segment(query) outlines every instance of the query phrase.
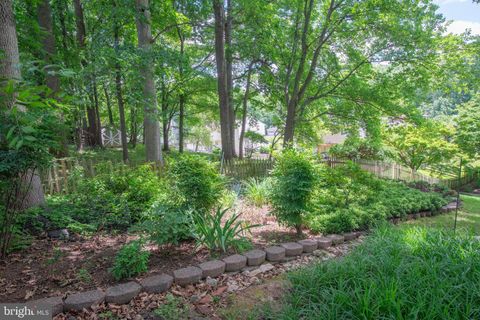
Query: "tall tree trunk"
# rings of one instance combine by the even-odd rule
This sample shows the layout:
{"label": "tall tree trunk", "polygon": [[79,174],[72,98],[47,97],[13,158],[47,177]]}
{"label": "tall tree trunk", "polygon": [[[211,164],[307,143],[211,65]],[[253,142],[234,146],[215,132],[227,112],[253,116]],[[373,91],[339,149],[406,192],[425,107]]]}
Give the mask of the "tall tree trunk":
{"label": "tall tree trunk", "polygon": [[111,104],[110,95],[109,95],[107,87],[105,83],[103,83],[103,88],[106,101],[110,127],[113,128],[114,126],[113,114]]}
{"label": "tall tree trunk", "polygon": [[133,104],[130,110],[130,137],[129,141],[133,149],[134,148],[135,148],[137,143],[137,139],[138,133],[137,131],[138,129],[136,117],[136,106],[134,105]]}
{"label": "tall tree trunk", "polygon": [[[86,32],[83,9],[82,5],[80,0],[73,0],[74,4],[74,8],[76,19],[76,35],[78,46],[81,51],[85,51],[86,47]],[[101,140],[98,133],[100,124],[98,123],[94,103],[87,106],[88,122],[88,129],[89,137],[88,141],[91,146],[97,146],[101,145]],[[87,83],[87,87],[90,95],[94,94],[93,92],[94,80],[94,76],[88,76]],[[83,68],[87,68],[87,60],[82,57],[80,62]]]}
{"label": "tall tree trunk", "polygon": [[[179,97],[179,121],[178,128],[179,132],[178,133],[178,149],[181,154],[184,150],[184,130],[185,108],[185,95],[183,89]],[[179,71],[180,81],[184,82],[183,81],[184,73],[184,60],[185,62],[184,53],[184,46],[185,38],[182,33],[180,28],[177,24],[177,32],[179,37],[180,43],[180,49],[181,61],[179,67]]]}
{"label": "tall tree trunk", "polygon": [[233,98],[233,62],[232,39],[233,16],[232,11],[232,0],[226,0],[227,6],[227,11],[225,27],[225,48],[226,70],[227,91],[228,95],[228,105],[229,119],[230,139],[230,143],[232,146],[232,155],[235,156],[235,114]]}
{"label": "tall tree trunk", "polygon": [[295,125],[296,109],[296,103],[293,99],[287,106],[287,114],[285,127],[284,136],[284,147],[286,147],[292,145],[293,143]]}
{"label": "tall tree trunk", "polygon": [[[19,66],[19,56],[18,43],[15,22],[11,0],[2,0],[0,3],[0,52],[2,52],[0,63],[0,78],[15,80],[21,80],[21,74]],[[29,188],[26,190],[25,198],[19,209],[24,209],[44,204],[45,201],[43,189],[40,178],[36,170],[29,170],[24,179],[24,185]],[[8,108],[12,108],[15,104],[16,97],[14,95],[10,97],[6,97],[6,104]],[[26,111],[24,109],[20,111]]]}
{"label": "tall tree trunk", "polygon": [[184,150],[184,129],[185,109],[185,98],[183,94],[181,94],[179,98],[179,127],[178,125],[179,131],[178,135],[179,139],[179,151],[181,154]]}
{"label": "tall tree trunk", "polygon": [[[53,96],[57,99],[59,99],[58,94],[60,90],[60,79],[51,66],[55,63],[56,47],[55,42],[55,38],[53,33],[52,12],[49,0],[41,0],[37,7],[37,14],[39,25],[43,32],[42,37],[42,42],[44,54],[43,58],[46,64],[45,71],[45,84],[52,92]],[[60,112],[60,120],[63,125],[59,127],[60,145],[60,150],[58,150],[57,156],[61,157],[65,157],[68,155],[67,136],[67,132],[63,126],[64,122],[64,116],[63,112]]]}
{"label": "tall tree trunk", "polygon": [[226,71],[225,50],[224,36],[225,32],[225,16],[224,12],[223,1],[219,0],[213,0],[213,5],[215,20],[215,46],[218,89],[220,116],[221,140],[223,154],[226,160],[232,159],[234,154],[233,153],[230,124],[230,115],[228,98]]}
{"label": "tall tree trunk", "polygon": [[160,127],[158,119],[157,100],[153,72],[153,64],[151,50],[152,37],[151,32],[149,2],[148,0],[136,0],[136,8],[138,12],[136,22],[139,49],[144,56],[140,70],[143,80],[144,116],[144,123],[146,158],[147,161],[159,161],[163,164],[163,160],[160,142]]}
{"label": "tall tree trunk", "polygon": [[122,89],[121,68],[120,64],[118,60],[119,40],[119,29],[117,24],[115,20],[114,31],[114,47],[116,55],[115,70],[115,75],[116,93],[119,111],[120,123],[121,139],[123,160],[126,164],[128,161],[128,146],[126,128],[125,112],[123,96],[122,95]]}
{"label": "tall tree trunk", "polygon": [[97,87],[96,76],[94,73],[92,84],[93,88],[93,92],[95,111],[95,145],[102,147],[103,147],[101,128],[100,111],[99,107],[98,94]]}
{"label": "tall tree trunk", "polygon": [[253,62],[249,65],[248,69],[246,85],[245,91],[242,104],[242,119],[241,130],[239,140],[239,155],[240,159],[243,159],[244,151],[244,139],[246,127],[247,113],[249,90],[250,92],[251,75],[253,66]]}
{"label": "tall tree trunk", "polygon": [[73,0],[76,19],[76,34],[77,42],[80,48],[84,50],[86,43],[85,41],[86,37],[86,30],[84,21],[84,17],[82,5],[80,0]]}
{"label": "tall tree trunk", "polygon": [[168,125],[168,105],[166,94],[167,96],[166,90],[167,90],[164,85],[165,81],[162,81],[162,92],[161,107],[162,129],[163,146],[162,150],[166,152],[170,151],[169,150],[169,144]]}

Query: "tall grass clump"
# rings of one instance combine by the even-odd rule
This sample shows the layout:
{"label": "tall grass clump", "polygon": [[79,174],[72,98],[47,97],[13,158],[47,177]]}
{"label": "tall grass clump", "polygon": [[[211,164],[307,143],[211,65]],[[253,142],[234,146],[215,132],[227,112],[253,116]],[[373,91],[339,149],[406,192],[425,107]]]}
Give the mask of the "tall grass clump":
{"label": "tall grass clump", "polygon": [[272,182],[270,178],[266,178],[262,180],[255,178],[250,178],[244,182],[244,195],[247,202],[255,206],[260,207],[264,205],[268,204],[269,192],[272,186]]}
{"label": "tall grass clump", "polygon": [[291,290],[287,293],[281,312],[265,316],[269,319],[480,319],[480,290],[478,286],[480,282],[480,241],[466,236],[457,236],[434,229],[418,228],[402,228],[382,227],[377,230],[365,242],[344,258],[321,263],[290,274]]}

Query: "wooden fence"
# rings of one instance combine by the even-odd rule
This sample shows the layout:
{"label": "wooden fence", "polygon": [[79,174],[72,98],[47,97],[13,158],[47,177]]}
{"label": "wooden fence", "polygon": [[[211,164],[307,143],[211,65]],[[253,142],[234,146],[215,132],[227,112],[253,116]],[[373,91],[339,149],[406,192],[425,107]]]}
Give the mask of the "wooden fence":
{"label": "wooden fence", "polygon": [[263,177],[268,176],[270,171],[273,167],[273,160],[265,159],[234,159],[223,161],[220,165],[220,171],[227,176],[237,179],[241,180],[246,179],[252,177]]}
{"label": "wooden fence", "polygon": [[[105,161],[97,162],[91,159],[85,159],[66,158],[62,159],[56,159],[49,168],[40,173],[44,187],[45,194],[53,194],[62,193],[67,194],[76,190],[78,185],[79,179],[97,176],[98,172],[115,172],[121,175],[126,171],[128,167],[135,167],[146,163],[144,162],[129,162],[127,166],[120,162]],[[447,179],[441,179],[425,175],[417,172],[413,173],[410,169],[395,163],[365,160],[357,160],[356,163],[363,169],[372,173],[378,177],[409,182],[414,181],[424,181],[431,184],[436,183],[441,184],[453,189],[469,183],[478,177],[478,172],[466,170],[460,180],[455,177]],[[219,163],[219,169],[221,173],[229,177],[240,180],[246,179],[252,177],[264,177],[269,175],[275,161],[267,159],[233,159]],[[319,160],[332,168],[343,165],[347,160],[332,158]],[[159,175],[163,174],[164,170],[160,163],[150,163],[151,168]]]}
{"label": "wooden fence", "polygon": [[[61,158],[63,159],[55,159],[50,166],[41,172],[41,180],[43,184],[45,194],[67,194],[76,191],[78,185],[79,179],[93,177],[97,175],[101,172],[117,173],[121,175],[130,167],[136,167],[147,163],[145,162],[130,162],[126,165],[121,161],[110,161],[112,160],[98,162],[91,159]],[[149,163],[152,169],[159,175],[163,174],[164,170],[160,163],[156,162]]]}

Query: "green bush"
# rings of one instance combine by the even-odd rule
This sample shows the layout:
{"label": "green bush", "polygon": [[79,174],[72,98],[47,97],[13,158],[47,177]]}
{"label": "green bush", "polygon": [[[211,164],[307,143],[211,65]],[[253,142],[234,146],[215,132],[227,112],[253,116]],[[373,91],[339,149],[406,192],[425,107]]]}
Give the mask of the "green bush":
{"label": "green bush", "polygon": [[155,203],[146,215],[145,220],[134,226],[130,231],[139,232],[143,232],[147,234],[148,239],[158,245],[169,244],[177,244],[184,240],[191,239],[193,236],[192,227],[193,229],[192,214],[190,211],[180,208],[170,207],[160,203]]}
{"label": "green bush", "polygon": [[125,278],[129,278],[136,275],[146,272],[148,269],[148,262],[150,253],[142,248],[143,244],[143,240],[134,240],[125,245],[120,249],[115,258],[114,264],[110,271],[112,275],[116,280],[120,280]]}
{"label": "green bush", "polygon": [[242,249],[246,242],[246,233],[249,232],[251,228],[256,227],[256,225],[249,225],[247,222],[239,220],[241,214],[234,214],[230,217],[226,218],[229,209],[221,209],[219,207],[213,215],[208,213],[204,215],[198,214],[194,216],[195,226],[195,237],[198,243],[205,246],[212,251],[219,250],[226,252],[229,248]]}
{"label": "green bush", "polygon": [[269,193],[272,187],[272,181],[269,177],[262,180],[255,178],[250,178],[244,182],[244,195],[247,202],[255,206],[260,207],[264,205],[268,204],[269,197]]}
{"label": "green bush", "polygon": [[377,230],[352,252],[341,259],[333,259],[304,268],[289,274],[290,285],[279,311],[268,310],[259,318],[280,320],[285,319],[466,319],[480,319],[480,292],[477,287],[480,276],[480,243],[472,238],[428,228],[407,228],[385,227]]}
{"label": "green bush", "polygon": [[[323,169],[320,178],[320,182],[314,193],[311,213],[307,214],[306,224],[313,232],[330,233],[346,232],[357,229],[368,229],[389,218],[400,218],[412,213],[417,213],[423,211],[437,211],[448,202],[445,198],[434,192],[423,192],[417,189],[410,188],[403,183],[379,179],[370,174],[365,172],[352,162],[334,169],[328,168]],[[418,184],[420,189],[423,185]]]}
{"label": "green bush", "polygon": [[296,228],[297,233],[301,233],[301,228],[303,220],[303,216],[307,213],[316,178],[315,172],[315,168],[311,161],[307,156],[292,149],[288,149],[283,152],[281,156],[277,159],[273,172],[273,178],[271,197],[271,202],[273,209],[272,213],[274,214],[280,223]]}
{"label": "green bush", "polygon": [[218,202],[223,190],[223,186],[221,178],[218,172],[214,166],[202,157],[192,155],[184,154],[179,155],[177,159],[173,160],[168,171],[169,181],[171,189],[171,198],[174,199],[177,205],[186,207],[193,210],[204,213],[209,211]]}

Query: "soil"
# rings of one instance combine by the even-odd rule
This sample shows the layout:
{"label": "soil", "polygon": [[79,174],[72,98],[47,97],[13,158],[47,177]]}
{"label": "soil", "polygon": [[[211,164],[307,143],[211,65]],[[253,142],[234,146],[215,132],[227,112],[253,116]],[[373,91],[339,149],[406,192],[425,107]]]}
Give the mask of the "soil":
{"label": "soil", "polygon": [[[0,302],[19,302],[53,296],[60,296],[79,291],[84,291],[95,288],[105,288],[116,283],[109,272],[112,265],[117,251],[126,243],[133,240],[135,236],[124,234],[119,235],[103,234],[97,234],[88,238],[74,237],[75,241],[54,240],[45,238],[36,239],[29,248],[22,251],[10,254],[5,261],[0,261]],[[208,250],[195,248],[195,242],[183,242],[177,246],[161,246],[151,245],[147,248],[151,253],[149,264],[149,272],[135,279],[140,279],[156,273],[165,273],[172,274],[173,270],[190,265],[195,265],[212,258]],[[263,247],[270,244],[291,241],[308,236],[308,232],[302,237],[298,237],[294,230],[279,225],[268,213],[270,209],[266,206],[258,208],[240,202],[237,208],[238,212],[242,212],[242,219],[252,224],[260,224],[252,230],[251,239],[254,247]],[[213,257],[220,258],[234,252],[221,254],[217,253]]]}

